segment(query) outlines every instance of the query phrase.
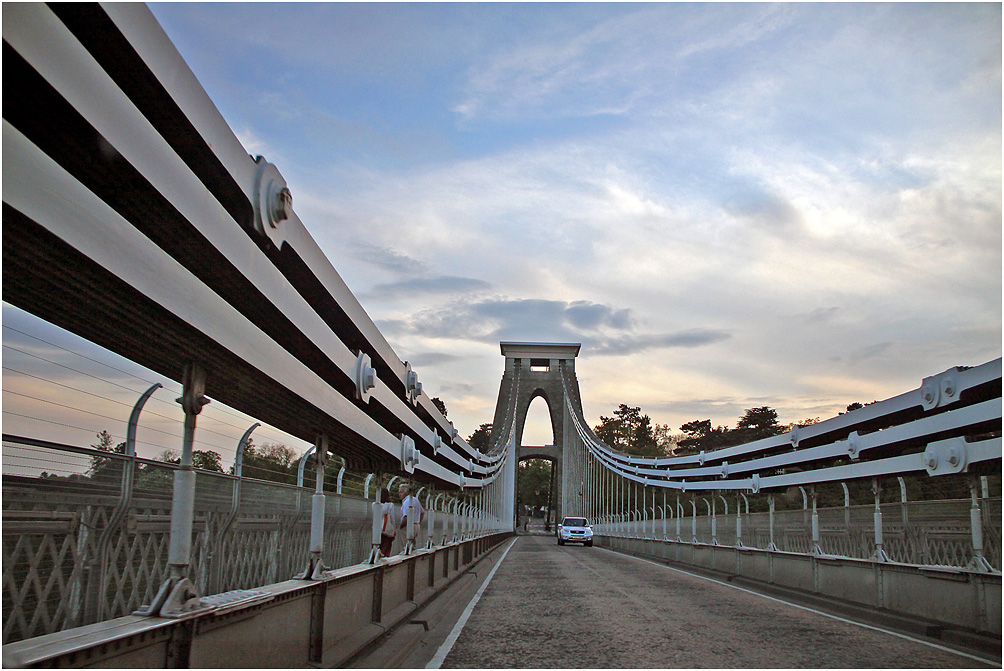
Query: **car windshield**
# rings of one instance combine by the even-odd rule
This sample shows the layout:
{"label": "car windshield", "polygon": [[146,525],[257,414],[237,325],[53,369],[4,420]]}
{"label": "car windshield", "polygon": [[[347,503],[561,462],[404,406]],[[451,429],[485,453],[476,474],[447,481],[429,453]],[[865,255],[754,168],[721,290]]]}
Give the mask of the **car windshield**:
{"label": "car windshield", "polygon": [[563,522],[563,526],[570,527],[582,527],[587,526],[587,521],[583,518],[565,518]]}

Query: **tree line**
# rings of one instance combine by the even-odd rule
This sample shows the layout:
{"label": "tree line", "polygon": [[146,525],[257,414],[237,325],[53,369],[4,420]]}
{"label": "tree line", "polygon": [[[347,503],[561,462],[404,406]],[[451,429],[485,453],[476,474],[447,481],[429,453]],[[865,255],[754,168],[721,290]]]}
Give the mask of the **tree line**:
{"label": "tree line", "polygon": [[[732,446],[784,433],[791,430],[794,424],[784,425],[779,424],[776,410],[766,406],[747,409],[734,428],[723,426],[713,426],[710,419],[689,421],[680,427],[680,433],[674,433],[667,424],[653,424],[649,416],[642,413],[641,408],[621,403],[610,417],[601,415],[599,424],[594,427],[593,433],[610,447],[627,454],[650,457],[680,456]],[[818,417],[797,423],[804,426],[818,422]]]}

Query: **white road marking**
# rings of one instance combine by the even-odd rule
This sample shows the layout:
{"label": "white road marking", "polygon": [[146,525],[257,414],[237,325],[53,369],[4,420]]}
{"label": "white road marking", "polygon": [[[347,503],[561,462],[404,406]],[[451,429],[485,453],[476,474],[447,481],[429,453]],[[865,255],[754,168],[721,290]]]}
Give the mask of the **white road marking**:
{"label": "white road marking", "polygon": [[996,664],[998,661],[966,653],[905,634],[876,626],[866,624],[848,619],[754,591],[694,573],[658,562],[604,548],[598,548],[604,551],[651,564],[658,567],[678,572],[753,595],[827,617],[832,619],[901,638],[970,659],[985,663]]}
{"label": "white road marking", "polygon": [[519,538],[515,537],[509,544],[472,599],[466,607],[456,624],[425,668],[430,669],[439,669],[442,665],[461,633],[474,608],[507,554]]}

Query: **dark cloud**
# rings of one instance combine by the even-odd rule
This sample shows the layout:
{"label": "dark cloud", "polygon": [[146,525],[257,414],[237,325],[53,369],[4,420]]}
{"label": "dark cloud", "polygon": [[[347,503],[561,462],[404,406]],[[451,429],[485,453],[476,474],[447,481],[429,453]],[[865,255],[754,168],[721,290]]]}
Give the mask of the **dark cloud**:
{"label": "dark cloud", "polygon": [[585,329],[594,329],[604,324],[621,329],[626,329],[630,327],[630,313],[629,309],[614,310],[608,306],[591,303],[584,301],[574,301],[565,310],[565,318],[574,326]]}
{"label": "dark cloud", "polygon": [[404,296],[409,296],[433,294],[464,294],[487,291],[491,289],[491,285],[487,282],[472,278],[448,276],[440,276],[436,277],[425,277],[415,278],[398,282],[376,285],[367,295],[378,298],[394,298]]}
{"label": "dark cloud", "polygon": [[593,352],[597,354],[608,354],[615,355],[635,353],[651,349],[676,348],[695,348],[720,342],[731,338],[731,333],[721,330],[700,328],[666,334],[653,334],[622,337],[596,341],[593,346]]}
{"label": "dark cloud", "polygon": [[498,298],[472,303],[458,302],[446,308],[424,311],[404,320],[387,320],[378,325],[384,333],[418,335],[435,338],[449,338],[487,342],[510,340],[564,342],[579,342],[594,355],[624,355],[651,349],[700,347],[730,339],[731,333],[722,330],[699,328],[670,333],[654,334],[634,334],[634,324],[629,310],[583,301],[566,302],[537,299],[511,299]]}

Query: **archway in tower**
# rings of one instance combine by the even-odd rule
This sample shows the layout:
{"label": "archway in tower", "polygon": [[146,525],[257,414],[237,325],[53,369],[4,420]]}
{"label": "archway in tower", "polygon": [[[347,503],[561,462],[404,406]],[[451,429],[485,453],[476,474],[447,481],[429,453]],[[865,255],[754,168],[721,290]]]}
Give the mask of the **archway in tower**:
{"label": "archway in tower", "polygon": [[517,472],[517,529],[524,532],[549,532],[554,524],[554,514],[556,490],[554,463],[552,459],[543,457],[528,457],[519,461]]}
{"label": "archway in tower", "polygon": [[523,429],[516,477],[517,529],[529,532],[549,532],[555,522],[554,517],[560,483],[556,483],[558,470],[555,466],[555,431],[551,421],[547,402],[543,396],[537,396],[529,404]]}

